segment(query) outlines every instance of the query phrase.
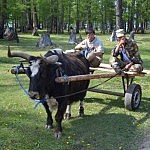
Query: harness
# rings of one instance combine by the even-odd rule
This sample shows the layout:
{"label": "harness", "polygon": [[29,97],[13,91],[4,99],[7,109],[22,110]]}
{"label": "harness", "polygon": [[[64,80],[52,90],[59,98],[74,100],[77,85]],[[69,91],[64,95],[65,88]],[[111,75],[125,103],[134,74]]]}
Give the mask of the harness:
{"label": "harness", "polygon": [[[17,73],[15,73],[16,79],[18,83],[24,92],[32,101],[36,102],[36,106],[35,104],[34,109],[38,107],[37,106],[41,103],[43,104],[46,103],[46,99],[34,99],[30,97],[29,96],[28,92],[23,86],[18,76],[19,69],[22,68],[23,68],[23,69],[25,72],[25,68],[22,62],[21,62],[19,66],[15,66],[15,67],[17,71]],[[120,73],[116,73],[115,75],[100,83],[90,87],[81,91],[76,92],[69,94],[68,94],[61,96],[53,97],[56,99],[67,97],[82,93],[83,92],[85,92],[89,90],[99,86],[107,82],[119,74]],[[67,83],[69,84],[68,76],[66,75],[63,76]],[[61,68],[56,71],[58,76],[59,73],[60,74],[62,74],[62,70]]]}
{"label": "harness", "polygon": [[38,108],[37,107],[41,102],[43,104],[47,101],[45,99],[41,100],[34,99],[29,97],[28,91],[24,88],[18,76],[19,69],[22,68],[23,68],[24,72],[25,71],[25,67],[23,65],[21,61],[20,66],[16,66],[15,69],[16,67],[17,73],[15,74],[16,78],[16,81],[17,79],[18,83],[24,92],[32,101],[36,102],[36,106],[35,104],[34,109]]}

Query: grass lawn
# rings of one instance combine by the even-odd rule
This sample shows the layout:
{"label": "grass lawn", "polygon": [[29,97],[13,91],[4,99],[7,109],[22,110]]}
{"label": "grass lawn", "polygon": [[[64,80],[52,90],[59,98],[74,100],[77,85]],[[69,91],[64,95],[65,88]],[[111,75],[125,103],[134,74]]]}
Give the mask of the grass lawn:
{"label": "grass lawn", "polygon": [[[150,75],[145,75],[145,77],[136,77],[134,82],[140,84],[142,88],[142,100],[139,109],[135,111],[129,111],[124,108],[124,98],[116,96],[112,96],[98,93],[88,92],[85,101],[85,115],[82,119],[77,117],[78,109],[78,103],[73,104],[72,111],[72,118],[69,120],[63,120],[62,124],[63,128],[63,136],[58,140],[54,138],[54,130],[48,130],[44,128],[46,121],[46,114],[43,106],[41,104],[34,110],[35,103],[28,98],[18,84],[15,78],[15,76],[10,73],[10,69],[14,66],[19,64],[19,58],[7,58],[7,46],[10,45],[12,51],[19,51],[26,52],[33,55],[44,55],[51,47],[43,48],[38,48],[35,46],[39,38],[40,37],[34,37],[30,34],[19,34],[20,43],[12,42],[4,40],[0,40],[0,114],[0,150],[137,150],[142,142],[144,137],[144,134],[150,132]],[[150,47],[150,34],[136,34],[135,39],[138,43],[140,52],[144,62],[144,69],[150,69],[149,49]],[[52,33],[51,38],[52,42],[64,50],[72,49],[76,45],[68,44],[69,36],[68,34],[61,35],[53,35]],[[116,42],[107,41],[110,35],[98,35],[103,42],[105,48],[104,63],[108,63],[110,53]],[[113,90],[121,91],[122,87],[121,78],[115,78],[100,86],[99,88]],[[28,78],[24,75],[19,75],[24,87],[28,90]],[[90,86],[103,82],[106,79],[97,79],[95,80],[91,80]],[[82,32],[83,39],[85,36]],[[56,111],[54,111],[53,116],[54,116]],[[54,125],[55,127],[55,120]]]}

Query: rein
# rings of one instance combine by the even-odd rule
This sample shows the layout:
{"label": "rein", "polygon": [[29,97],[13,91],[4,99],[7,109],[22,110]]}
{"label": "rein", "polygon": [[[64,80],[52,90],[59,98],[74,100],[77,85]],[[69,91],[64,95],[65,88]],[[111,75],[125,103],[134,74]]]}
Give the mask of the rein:
{"label": "rein", "polygon": [[[67,94],[63,96],[54,97],[55,99],[60,98],[68,97],[71,96],[84,92],[97,87],[107,82],[118,75],[120,73],[117,73],[115,74],[111,77],[104,81],[96,85],[90,87],[84,90],[73,93],[69,94]],[[66,75],[64,78],[66,79]]]}
{"label": "rein", "polygon": [[[35,108],[41,103],[43,104],[47,101],[44,99],[41,100],[35,99],[30,98],[28,92],[23,86],[20,80],[19,81],[18,73],[20,68],[23,68],[25,71],[25,69],[22,63],[21,62],[20,66],[16,66],[17,73],[15,74],[16,78],[16,79],[18,82],[18,83],[24,92],[32,101],[36,102],[36,105],[33,107]],[[104,81],[96,85],[90,87],[84,90],[69,94],[63,95],[64,96],[59,96],[53,97],[56,99],[63,98],[75,95],[80,93],[85,92],[89,90],[99,86],[107,82],[118,75],[120,73],[117,73],[115,74],[111,77]],[[64,78],[67,78],[65,75]]]}
{"label": "rein", "polygon": [[32,101],[36,102],[36,105],[34,107],[35,110],[40,103],[44,104],[46,101],[47,100],[42,99],[44,100],[39,100],[30,98],[28,92],[23,86],[20,80],[19,81],[18,73],[20,68],[22,67],[24,70],[24,67],[22,63],[21,62],[20,66],[16,66],[17,73],[16,74],[15,73],[16,79],[18,82],[18,83],[24,92]]}

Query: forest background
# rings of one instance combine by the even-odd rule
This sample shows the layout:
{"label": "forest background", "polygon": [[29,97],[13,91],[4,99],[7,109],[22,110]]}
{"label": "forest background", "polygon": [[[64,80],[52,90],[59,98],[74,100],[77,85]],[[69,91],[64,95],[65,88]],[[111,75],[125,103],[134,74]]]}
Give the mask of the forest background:
{"label": "forest background", "polygon": [[0,0],[0,38],[3,38],[3,33],[6,26],[17,28],[21,32],[28,32],[28,30],[39,29],[46,29],[50,33],[64,33],[64,30],[70,31],[70,29],[74,28],[77,34],[79,31],[88,27],[93,27],[103,34],[110,32],[119,28],[124,28],[128,32],[135,31],[144,33],[144,29],[145,30],[149,28],[150,13],[150,1],[148,0],[89,0],[88,2],[85,0],[67,0],[69,1],[61,0]]}

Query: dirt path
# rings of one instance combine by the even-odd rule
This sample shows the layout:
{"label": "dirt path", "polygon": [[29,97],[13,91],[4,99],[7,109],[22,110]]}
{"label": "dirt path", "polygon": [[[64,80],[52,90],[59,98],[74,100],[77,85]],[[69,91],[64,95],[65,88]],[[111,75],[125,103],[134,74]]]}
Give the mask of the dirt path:
{"label": "dirt path", "polygon": [[149,133],[145,133],[145,138],[144,136],[143,142],[140,147],[139,150],[150,150],[150,131]]}

